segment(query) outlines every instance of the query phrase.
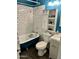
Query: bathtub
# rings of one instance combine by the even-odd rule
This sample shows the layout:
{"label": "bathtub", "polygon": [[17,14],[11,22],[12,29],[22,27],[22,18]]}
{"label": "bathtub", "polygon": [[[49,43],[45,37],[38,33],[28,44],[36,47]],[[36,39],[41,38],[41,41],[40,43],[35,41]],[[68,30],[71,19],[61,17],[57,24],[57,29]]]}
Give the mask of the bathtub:
{"label": "bathtub", "polygon": [[23,51],[27,49],[28,48],[34,47],[39,40],[39,34],[35,33],[29,33],[31,34],[26,34],[19,36],[19,39],[21,51]]}

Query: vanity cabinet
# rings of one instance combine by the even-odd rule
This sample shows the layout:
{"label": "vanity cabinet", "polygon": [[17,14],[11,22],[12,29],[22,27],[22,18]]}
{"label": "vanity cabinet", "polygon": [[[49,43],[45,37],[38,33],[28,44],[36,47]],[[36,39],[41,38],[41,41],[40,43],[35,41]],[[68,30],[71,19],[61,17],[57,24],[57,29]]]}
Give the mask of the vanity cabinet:
{"label": "vanity cabinet", "polygon": [[49,58],[52,59],[57,59],[58,55],[59,48],[60,44],[60,34],[55,34],[57,35],[52,36],[50,42],[49,54]]}

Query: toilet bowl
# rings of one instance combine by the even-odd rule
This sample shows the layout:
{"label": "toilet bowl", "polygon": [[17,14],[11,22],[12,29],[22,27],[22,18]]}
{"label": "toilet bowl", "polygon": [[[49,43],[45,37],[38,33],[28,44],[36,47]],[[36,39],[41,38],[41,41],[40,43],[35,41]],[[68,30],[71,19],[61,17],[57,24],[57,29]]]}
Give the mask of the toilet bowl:
{"label": "toilet bowl", "polygon": [[36,46],[37,51],[38,49],[38,54],[39,56],[43,56],[46,52],[46,49],[47,43],[43,41],[41,41],[37,43]]}
{"label": "toilet bowl", "polygon": [[46,48],[49,41],[49,37],[52,36],[48,33],[43,33],[43,41],[41,41],[36,44],[36,48],[38,51],[38,56],[43,56],[46,52],[47,51]]}

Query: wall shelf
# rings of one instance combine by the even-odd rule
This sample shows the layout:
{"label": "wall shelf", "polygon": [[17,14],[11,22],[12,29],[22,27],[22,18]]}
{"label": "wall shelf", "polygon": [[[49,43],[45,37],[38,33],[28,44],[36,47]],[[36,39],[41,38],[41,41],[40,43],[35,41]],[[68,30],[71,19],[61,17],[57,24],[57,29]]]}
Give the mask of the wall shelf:
{"label": "wall shelf", "polygon": [[48,24],[48,26],[53,27],[54,27],[54,24]]}
{"label": "wall shelf", "polygon": [[47,19],[55,19],[55,17],[50,17]]}
{"label": "wall shelf", "polygon": [[51,33],[55,32],[54,28],[55,30],[55,22],[56,10],[49,10],[48,13],[48,32],[52,32]]}

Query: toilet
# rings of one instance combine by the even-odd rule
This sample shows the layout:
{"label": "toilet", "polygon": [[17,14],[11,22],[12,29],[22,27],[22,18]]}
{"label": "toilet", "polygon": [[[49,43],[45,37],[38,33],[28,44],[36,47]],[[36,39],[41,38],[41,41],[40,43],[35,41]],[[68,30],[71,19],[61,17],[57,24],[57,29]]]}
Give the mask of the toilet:
{"label": "toilet", "polygon": [[41,41],[36,44],[36,48],[38,51],[38,56],[43,56],[46,52],[47,51],[46,48],[49,41],[49,39],[51,35],[51,33],[50,35],[47,31],[47,33],[43,33],[42,38],[43,36],[43,41]]}

